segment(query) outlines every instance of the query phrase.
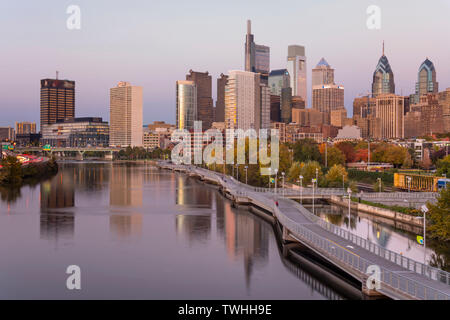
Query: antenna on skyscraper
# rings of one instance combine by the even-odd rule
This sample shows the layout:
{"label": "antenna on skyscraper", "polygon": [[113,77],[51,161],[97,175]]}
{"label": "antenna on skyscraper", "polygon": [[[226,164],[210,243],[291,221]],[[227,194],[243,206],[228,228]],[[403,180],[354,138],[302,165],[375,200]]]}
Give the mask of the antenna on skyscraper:
{"label": "antenna on skyscraper", "polygon": [[247,20],[247,34],[251,34],[251,20]]}
{"label": "antenna on skyscraper", "polygon": [[56,71],[56,80],[58,80],[59,71]]}
{"label": "antenna on skyscraper", "polygon": [[382,56],[384,56],[384,41],[383,39],[382,50]]}

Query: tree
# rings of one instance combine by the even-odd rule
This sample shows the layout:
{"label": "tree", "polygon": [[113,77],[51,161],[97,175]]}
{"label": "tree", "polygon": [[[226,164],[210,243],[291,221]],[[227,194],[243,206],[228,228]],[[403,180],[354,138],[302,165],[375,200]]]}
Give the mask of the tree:
{"label": "tree", "polygon": [[427,203],[428,210],[427,217],[430,226],[428,228],[431,237],[439,240],[448,241],[450,240],[450,187],[448,187],[443,189],[437,199],[437,204]]}
{"label": "tree", "polygon": [[301,139],[303,140],[298,140],[293,146],[294,157],[294,161],[304,162],[311,161],[320,161],[321,159],[321,155],[317,144],[314,140],[310,139]]}
{"label": "tree", "polygon": [[301,166],[300,174],[305,178],[303,178],[303,182],[304,186],[311,184],[312,184],[312,179],[316,179],[316,168],[317,170],[319,180],[319,182],[323,174],[321,168],[320,164],[316,161],[310,161]]}
{"label": "tree", "polygon": [[362,161],[367,162],[368,160],[368,149],[358,149],[355,153],[355,162],[360,162]]}
{"label": "tree", "polygon": [[345,141],[337,144],[336,145],[337,148],[344,154],[345,158],[345,162],[348,163],[355,162],[356,156],[356,154],[354,146],[351,142]]}
{"label": "tree", "polygon": [[442,159],[438,160],[436,164],[437,170],[437,174],[441,176],[444,175],[445,175],[448,177],[450,177],[450,154]]}
{"label": "tree", "polygon": [[287,176],[289,181],[294,182],[296,182],[301,174],[301,170],[304,163],[300,163],[296,161],[291,166],[288,171],[288,175]]}
{"label": "tree", "polygon": [[331,167],[338,164],[343,165],[345,164],[345,156],[341,150],[336,147],[329,147],[327,151],[327,163],[329,167]]}
{"label": "tree", "polygon": [[12,156],[7,156],[6,158],[2,160],[2,164],[4,172],[3,176],[2,183],[10,185],[19,185],[22,181],[22,166],[20,162],[18,161],[16,157]]}
{"label": "tree", "polygon": [[338,188],[343,186],[343,180],[345,184],[346,180],[347,182],[348,176],[346,169],[343,166],[339,164],[334,164],[336,165],[333,165],[325,176],[326,183],[328,187],[334,188]]}

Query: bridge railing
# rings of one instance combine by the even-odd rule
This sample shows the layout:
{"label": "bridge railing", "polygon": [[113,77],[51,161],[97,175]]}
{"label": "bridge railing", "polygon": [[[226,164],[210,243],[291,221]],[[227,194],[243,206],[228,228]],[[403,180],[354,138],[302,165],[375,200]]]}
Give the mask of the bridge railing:
{"label": "bridge railing", "polygon": [[450,273],[430,266],[406,257],[393,251],[382,247],[368,240],[358,236],[333,224],[326,221],[315,215],[295,201],[293,201],[294,206],[304,215],[312,221],[320,226],[324,229],[342,238],[351,242],[356,245],[365,249],[376,255],[381,257],[402,267],[436,281],[443,282],[450,286]]}
{"label": "bridge railing", "polygon": [[[411,259],[369,241],[326,221],[315,215],[297,202],[290,200],[295,207],[305,216],[311,221],[319,225],[324,229],[369,251],[374,254],[383,258],[402,267],[433,280],[443,282],[450,286],[450,273],[424,264]],[[199,168],[194,168],[198,174],[209,175],[218,177],[218,181],[225,185],[229,190],[233,190],[234,193],[243,196],[249,196],[248,192],[252,192],[251,197],[255,198],[268,206],[275,209],[275,211],[281,218],[277,217],[280,221],[288,219],[289,223],[288,230],[294,231],[290,228],[300,226],[282,214],[278,208],[274,206],[275,193],[270,192],[271,198],[264,194],[259,190],[263,189],[267,192],[267,188],[260,188],[249,186],[229,177],[225,181],[223,175],[215,173],[205,169]],[[404,277],[404,280],[401,280],[398,275],[387,270],[386,273],[389,273],[389,281],[397,281],[399,287],[401,283],[406,283],[405,286],[411,288],[408,284],[408,278]],[[428,295],[432,294],[436,295],[443,294],[438,292],[432,293],[430,288]],[[426,289],[422,294],[427,295]],[[189,169],[189,167],[184,167],[184,169]],[[416,291],[421,289],[415,288]]]}
{"label": "bridge railing", "polygon": [[385,198],[394,199],[435,199],[439,194],[440,193],[430,192],[414,192],[410,193],[406,192],[390,192],[392,193],[384,192],[379,192],[377,193],[361,193],[357,195],[361,197],[362,198],[380,198],[387,199]]}
{"label": "bridge railing", "polygon": [[[369,266],[375,264],[337,245],[328,239],[317,234],[305,227],[297,223],[286,216],[280,211],[278,207],[274,207],[275,214],[280,223],[290,230],[291,234],[299,240],[309,243],[312,247],[326,255],[339,263],[343,264],[360,275],[365,275]],[[391,271],[381,266],[379,266],[381,272],[380,277],[380,281],[383,289],[383,284],[408,295],[418,299],[439,300],[450,300],[449,294],[433,288],[407,277]]]}

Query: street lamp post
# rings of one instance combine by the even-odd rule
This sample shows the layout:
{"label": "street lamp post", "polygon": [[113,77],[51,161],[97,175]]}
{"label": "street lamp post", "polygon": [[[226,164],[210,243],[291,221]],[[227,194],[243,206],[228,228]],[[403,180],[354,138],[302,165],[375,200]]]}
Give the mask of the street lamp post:
{"label": "street lamp post", "polygon": [[381,191],[381,178],[377,178],[377,179],[379,183],[379,191],[381,194],[382,189]]}
{"label": "street lamp post", "polygon": [[350,188],[347,189],[348,195],[348,208],[349,222],[349,226],[350,228],[351,212],[351,194],[352,192]]}
{"label": "street lamp post", "polygon": [[236,178],[239,182],[239,172],[238,168],[239,170],[239,165],[236,164],[236,176],[237,176]]}
{"label": "street lamp post", "polygon": [[268,180],[269,187],[269,191],[270,193],[271,182],[272,176],[271,178],[272,173],[272,169],[273,168],[269,167],[269,182]]}
{"label": "street lamp post", "polygon": [[248,176],[247,169],[248,171],[248,166],[243,167],[245,168],[246,178],[246,184],[248,184]]}
{"label": "street lamp post", "polygon": [[424,250],[424,265],[426,262],[426,214],[428,211],[428,209],[426,205],[422,205],[421,210],[423,213],[423,232]]}
{"label": "street lamp post", "polygon": [[277,177],[278,169],[275,169],[275,177],[276,175],[275,180],[275,194],[277,194]]}
{"label": "street lamp post", "polygon": [[283,182],[282,191],[283,197],[285,194],[285,172],[282,172],[282,176]]}
{"label": "street lamp post", "polygon": [[408,186],[408,192],[410,192],[411,180],[412,178],[409,176],[405,177],[407,178]]}
{"label": "street lamp post", "polygon": [[345,180],[344,174],[342,175],[342,179],[343,193],[345,190],[345,183],[344,178]]}
{"label": "street lamp post", "polygon": [[300,190],[300,195],[301,205],[302,203],[302,199],[303,183],[303,176],[301,175],[299,176],[300,180],[300,185],[301,183]]}
{"label": "street lamp post", "polygon": [[313,199],[312,197],[313,203],[313,214],[315,214],[315,198],[314,189],[314,185],[316,181],[316,179],[312,179],[313,189]]}

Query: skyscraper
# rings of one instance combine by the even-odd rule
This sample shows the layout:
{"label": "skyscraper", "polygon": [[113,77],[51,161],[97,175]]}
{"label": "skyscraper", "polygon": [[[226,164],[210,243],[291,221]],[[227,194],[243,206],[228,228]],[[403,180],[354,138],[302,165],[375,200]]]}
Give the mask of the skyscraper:
{"label": "skyscraper", "polygon": [[420,66],[418,72],[418,80],[416,84],[415,95],[415,99],[414,103],[419,103],[420,96],[424,94],[431,93],[438,93],[438,84],[436,81],[436,71],[432,62],[427,58]]}
{"label": "skyscraper", "polygon": [[186,75],[186,81],[192,81],[195,83],[197,90],[197,105],[196,109],[197,111],[196,120],[201,121],[202,123],[202,128],[205,130],[211,128],[211,125],[214,120],[212,92],[212,77],[206,72],[197,72],[190,70],[188,75]]}
{"label": "skyscraper", "polygon": [[228,78],[228,76],[222,73],[218,79],[217,80],[217,98],[215,112],[215,121],[218,122],[224,122],[225,116],[225,88]]}
{"label": "skyscraper", "polygon": [[251,72],[234,70],[230,71],[228,81],[225,90],[225,122],[226,128],[243,129],[243,130],[252,129],[258,130],[262,128],[269,128],[270,124],[270,97],[269,88],[260,82],[260,74]]}
{"label": "skyscraper", "polygon": [[292,95],[295,96],[301,96],[307,106],[307,71],[305,51],[305,47],[297,45],[288,45],[287,69],[290,75],[290,84],[293,90]]}
{"label": "skyscraper", "polygon": [[197,87],[194,81],[176,81],[176,125],[177,129],[181,129],[194,130],[194,121],[196,120],[197,110]]}
{"label": "skyscraper", "polygon": [[254,72],[263,74],[268,75],[270,68],[270,47],[262,45],[255,44],[253,34],[251,34],[251,22],[249,19],[247,22],[247,30],[245,46],[245,71],[250,72]]}
{"label": "skyscraper", "polygon": [[376,97],[381,94],[395,94],[395,90],[394,75],[388,60],[384,53],[384,42],[383,47],[382,55],[379,60],[373,75],[372,92],[372,96]]}
{"label": "skyscraper", "polygon": [[316,86],[334,84],[334,69],[330,67],[330,66],[324,58],[322,58],[317,65],[312,71],[312,87]]}
{"label": "skyscraper", "polygon": [[339,85],[331,84],[326,85],[319,85],[313,87],[312,102],[312,108],[320,111],[329,113],[333,110],[336,110],[344,108],[344,87]]}
{"label": "skyscraper", "polygon": [[138,86],[133,86],[128,82],[119,82],[117,86],[110,89],[110,146],[118,146],[122,147],[133,146],[142,146],[143,128],[143,102],[142,87]]}
{"label": "skyscraper", "polygon": [[384,95],[379,95],[376,99],[376,117],[380,119],[380,123],[381,139],[402,138],[404,137],[404,97],[393,94],[386,94]]}
{"label": "skyscraper", "polygon": [[73,118],[75,115],[75,81],[54,79],[41,79],[40,98],[40,124],[41,126],[54,123],[58,120],[63,120],[67,118]]}
{"label": "skyscraper", "polygon": [[285,69],[279,69],[277,70],[273,70],[270,72],[268,82],[271,94],[280,96],[281,94],[281,89],[285,88],[290,87],[290,77],[289,72]]}
{"label": "skyscraper", "polygon": [[281,91],[281,99],[280,106],[281,104],[280,121],[287,124],[289,124],[292,120],[292,88],[290,87],[286,87],[288,88],[283,88]]}

